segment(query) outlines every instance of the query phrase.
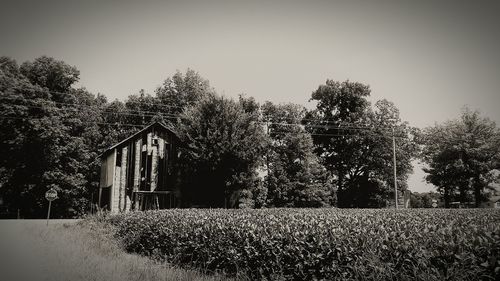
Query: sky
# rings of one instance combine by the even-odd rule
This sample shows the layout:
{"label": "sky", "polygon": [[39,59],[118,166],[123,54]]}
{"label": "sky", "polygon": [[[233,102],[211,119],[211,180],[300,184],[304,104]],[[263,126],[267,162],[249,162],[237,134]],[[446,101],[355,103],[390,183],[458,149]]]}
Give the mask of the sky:
{"label": "sky", "polygon": [[[10,1],[0,0],[0,54],[14,58],[20,63],[44,55],[50,56],[75,66],[81,71],[79,85],[96,94],[101,92],[110,100],[123,99],[144,89],[151,94],[167,78],[179,70],[183,72],[188,68],[196,70],[222,95],[233,97],[243,93],[259,101],[292,102],[312,107],[308,101],[313,91],[328,79],[343,81],[348,79],[370,85],[372,102],[382,99],[392,100],[399,109],[403,120],[421,128],[459,117],[464,106],[479,110],[486,116],[500,124],[500,16],[500,1],[441,1],[437,0],[405,1],[274,1],[270,0],[242,1],[235,0],[199,1],[52,1]],[[423,181],[424,174],[418,165],[408,183],[412,191],[427,191],[433,188]]]}

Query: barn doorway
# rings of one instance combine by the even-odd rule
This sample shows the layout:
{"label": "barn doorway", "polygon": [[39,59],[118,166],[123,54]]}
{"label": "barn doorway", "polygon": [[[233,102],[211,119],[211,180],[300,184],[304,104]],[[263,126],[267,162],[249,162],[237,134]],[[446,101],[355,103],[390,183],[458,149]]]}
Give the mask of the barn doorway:
{"label": "barn doorway", "polygon": [[109,187],[101,187],[99,191],[99,200],[98,205],[99,209],[103,210],[110,210],[111,194],[111,188]]}

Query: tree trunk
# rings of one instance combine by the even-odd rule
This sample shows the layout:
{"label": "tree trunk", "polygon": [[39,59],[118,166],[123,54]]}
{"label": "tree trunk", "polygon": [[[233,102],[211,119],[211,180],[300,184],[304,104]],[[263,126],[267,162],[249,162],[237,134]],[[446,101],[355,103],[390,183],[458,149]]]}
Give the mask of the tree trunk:
{"label": "tree trunk", "polygon": [[345,198],[344,179],[344,175],[343,171],[338,171],[337,190],[337,207],[341,207],[339,208],[345,207]]}
{"label": "tree trunk", "polygon": [[478,208],[480,207],[481,203],[481,197],[482,185],[480,180],[479,177],[475,177],[474,182],[474,189],[475,203],[475,207]]}
{"label": "tree trunk", "polygon": [[445,208],[449,208],[450,194],[449,195],[450,191],[450,187],[446,186],[445,188],[444,186],[444,198]]}

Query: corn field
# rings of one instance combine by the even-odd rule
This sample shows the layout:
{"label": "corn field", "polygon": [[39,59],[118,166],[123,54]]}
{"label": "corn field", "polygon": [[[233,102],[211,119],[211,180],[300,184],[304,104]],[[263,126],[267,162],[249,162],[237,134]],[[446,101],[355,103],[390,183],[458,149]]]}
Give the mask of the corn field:
{"label": "corn field", "polygon": [[175,209],[158,211],[134,212],[106,217],[106,221],[115,226],[115,235],[123,244],[126,250],[178,265],[197,268],[206,272],[216,272],[234,276],[244,276],[250,279],[269,280],[283,279],[290,280],[318,280],[322,279],[363,280],[500,280],[500,210],[474,209],[457,209],[453,210],[431,209],[382,210],[362,209],[274,209],[248,210],[196,209]]}

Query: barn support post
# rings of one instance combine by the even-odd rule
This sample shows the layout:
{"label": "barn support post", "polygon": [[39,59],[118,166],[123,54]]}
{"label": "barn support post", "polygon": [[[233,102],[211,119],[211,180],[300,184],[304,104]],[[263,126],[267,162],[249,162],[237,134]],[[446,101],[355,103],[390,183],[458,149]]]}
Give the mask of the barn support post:
{"label": "barn support post", "polygon": [[114,165],[118,163],[118,149],[114,149],[112,161],[113,165],[112,164],[113,169],[112,178],[112,184],[110,193],[110,197],[109,208],[112,213],[117,213],[119,208],[118,199],[118,194],[120,174],[121,170],[120,167]]}
{"label": "barn support post", "polygon": [[98,201],[97,205],[99,209],[101,208],[101,204],[102,192],[102,187],[99,187]]}
{"label": "barn support post", "polygon": [[152,191],[151,183],[151,179],[152,171],[151,173],[152,162],[149,161],[152,161],[152,138],[153,134],[151,132],[147,134],[147,141],[146,145],[147,149],[146,168],[145,179],[146,177],[146,190]]}
{"label": "barn support post", "polygon": [[127,170],[127,163],[128,147],[126,146],[122,148],[121,161],[121,166],[120,168],[121,170],[119,182],[119,210],[121,211],[125,211],[126,204],[125,201],[126,197],[126,193],[125,186],[126,188]]}
{"label": "barn support post", "polygon": [[134,211],[139,209],[138,196],[137,191],[139,190],[141,173],[141,157],[140,159],[142,152],[142,138],[139,138],[135,143],[135,152],[134,159],[135,165],[133,181],[133,186],[132,195],[133,207]]}
{"label": "barn support post", "polygon": [[157,187],[158,177],[158,145],[153,145],[152,148],[152,153],[151,176],[151,191],[155,191]]}

